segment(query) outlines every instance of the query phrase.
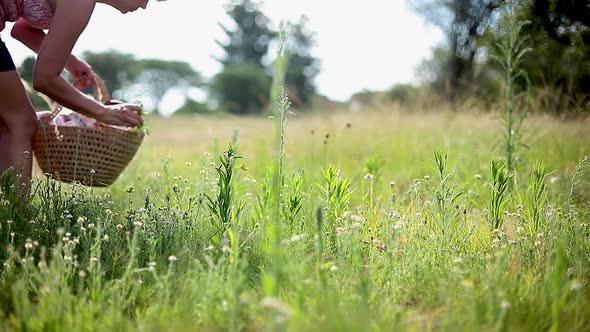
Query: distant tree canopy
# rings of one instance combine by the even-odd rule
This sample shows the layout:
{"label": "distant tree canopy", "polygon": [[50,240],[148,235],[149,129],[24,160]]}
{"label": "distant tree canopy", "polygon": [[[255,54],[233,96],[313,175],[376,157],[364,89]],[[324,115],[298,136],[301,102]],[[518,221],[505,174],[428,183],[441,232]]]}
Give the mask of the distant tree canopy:
{"label": "distant tree canopy", "polygon": [[287,70],[285,79],[288,93],[294,107],[303,107],[310,104],[312,98],[316,93],[316,87],[314,83],[314,79],[320,72],[320,61],[312,55],[311,51],[315,44],[315,34],[307,29],[308,20],[306,16],[301,16],[299,21],[290,25],[289,36],[287,46]]}
{"label": "distant tree canopy", "polygon": [[188,97],[185,101],[184,105],[174,112],[175,115],[186,115],[205,114],[210,112],[208,107],[204,104],[189,98]]}
{"label": "distant tree canopy", "polygon": [[226,3],[225,7],[227,14],[232,20],[235,27],[229,28],[220,23],[219,24],[225,33],[228,42],[216,41],[219,46],[224,50],[224,57],[218,60],[225,66],[231,66],[247,64],[250,65],[255,65],[261,68],[265,67],[263,59],[268,53],[269,46],[276,34],[270,27],[270,20],[259,10],[260,2],[248,0],[239,0]]}
{"label": "distant tree canopy", "polygon": [[[412,5],[417,12],[425,17],[427,21],[440,27],[447,36],[447,46],[449,51],[444,53],[445,59],[441,59],[443,54],[440,50],[435,55],[434,61],[439,63],[433,65],[442,72],[434,74],[442,82],[436,82],[439,87],[443,86],[446,97],[452,102],[457,98],[458,92],[462,87],[470,84],[468,78],[473,74],[476,54],[480,45],[479,41],[486,31],[492,21],[492,14],[502,4],[504,0],[412,0]],[[447,63],[441,63],[441,60]]]}
{"label": "distant tree canopy", "polygon": [[525,57],[524,66],[530,76],[532,82],[536,85],[537,95],[542,107],[547,108],[556,113],[561,113],[567,110],[590,111],[590,0],[564,0],[544,1],[537,0],[525,2],[521,9],[521,17],[531,22],[525,27],[524,32],[529,38],[529,46],[534,50]]}
{"label": "distant tree canopy", "polygon": [[112,93],[123,89],[125,86],[134,81],[140,72],[140,67],[136,63],[137,59],[132,55],[119,52],[120,51],[113,50],[100,53],[88,51],[84,52],[82,56],[93,68],[101,77],[105,82],[107,89]]}
{"label": "distant tree canopy", "polygon": [[[25,58],[19,67],[18,71],[22,79],[28,82],[29,86],[32,87],[32,83],[35,63],[37,57],[31,56],[26,58]],[[40,110],[48,110],[48,105],[38,94],[34,93],[28,93],[30,99],[35,109]]]}
{"label": "distant tree canopy", "polygon": [[217,99],[222,101],[222,106],[225,111],[235,114],[243,115],[248,114],[260,114],[268,104],[271,84],[271,77],[255,65],[236,65],[234,66],[226,66],[222,72],[217,74],[210,87]]}
{"label": "distant tree canopy", "polygon": [[202,86],[203,82],[201,75],[186,62],[155,59],[137,59],[132,55],[113,50],[99,53],[84,52],[84,58],[105,81],[107,88],[114,96],[125,99],[134,98],[139,94],[144,95],[151,99],[154,113],[159,114],[162,98],[173,89]]}
{"label": "distant tree canopy", "polygon": [[[116,98],[129,99],[144,96],[150,98],[154,106],[153,113],[158,113],[164,96],[173,89],[186,89],[190,87],[201,87],[204,83],[200,74],[187,63],[179,61],[172,61],[156,59],[136,59],[133,55],[111,50],[103,52],[84,52],[83,57],[103,79],[108,90]],[[19,68],[19,72],[22,78],[32,84],[35,61],[35,57],[30,57],[25,59]],[[32,94],[31,98],[35,107],[40,108],[48,107],[37,94]]]}
{"label": "distant tree canopy", "polygon": [[203,85],[203,80],[200,74],[194,70],[188,63],[177,61],[170,61],[155,59],[145,59],[136,62],[135,66],[141,68],[140,73],[136,78],[135,83],[143,87],[146,94],[152,98],[155,114],[159,113],[160,108],[163,97],[171,90],[175,88],[186,89],[190,87],[199,87]]}
{"label": "distant tree canopy", "polygon": [[[203,77],[186,62],[155,59],[139,59],[133,55],[114,50],[99,52],[85,51],[82,56],[104,80],[107,88],[114,98],[133,101],[141,97],[149,98],[155,114],[160,113],[162,101],[168,92],[177,89],[206,86],[210,96],[217,101],[220,109],[236,114],[261,114],[267,110],[270,100],[274,56],[268,54],[272,44],[277,42],[278,32],[273,29],[271,22],[261,9],[262,1],[252,0],[228,0],[225,5],[226,12],[231,21],[227,24],[218,23],[225,34],[225,38],[216,41],[224,53],[217,59],[223,65],[222,70],[206,83]],[[284,55],[286,64],[285,87],[294,107],[303,108],[310,105],[316,94],[315,78],[320,71],[320,61],[311,53],[315,43],[315,34],[307,28],[308,19],[303,16],[297,22],[291,23],[287,22],[287,43]],[[25,60],[18,70],[23,78],[32,83],[35,60],[34,56]],[[208,107],[188,99],[180,111],[184,113],[199,112]],[[47,107],[37,95],[30,95],[36,107]]]}
{"label": "distant tree canopy", "polygon": [[236,114],[261,113],[266,106],[270,97],[270,76],[264,62],[264,58],[268,52],[271,41],[275,38],[275,32],[271,30],[269,20],[259,9],[260,3],[248,0],[240,0],[227,2],[225,6],[228,15],[234,26],[229,28],[220,23],[221,27],[225,33],[227,41],[215,41],[223,49],[224,53],[223,57],[217,60],[223,65],[223,70],[213,78],[209,88],[212,95],[218,99],[221,109]]}
{"label": "distant tree canopy", "polygon": [[[261,2],[250,0],[234,0],[227,3],[226,8],[229,18],[233,21],[231,27],[220,24],[226,36],[225,40],[217,42],[225,54],[217,60],[223,65],[222,71],[214,77],[209,87],[212,95],[219,99],[220,107],[229,112],[239,114],[261,113],[266,109],[270,100],[271,68],[266,58],[271,44],[278,37],[278,33],[271,28],[270,21],[260,9]],[[311,55],[311,49],[314,45],[313,34],[306,29],[307,20],[303,17],[296,23],[291,25],[292,29],[289,34],[286,54],[287,58],[287,70],[285,83],[294,106],[300,107],[308,105],[316,91],[313,80],[319,72],[319,61]]]}
{"label": "distant tree canopy", "polygon": [[528,74],[536,99],[541,101],[541,108],[559,113],[574,109],[590,109],[588,94],[590,87],[590,0],[413,0],[412,5],[416,12],[424,16],[427,21],[440,27],[447,36],[447,43],[434,51],[431,58],[420,65],[419,74],[424,80],[430,83],[433,90],[446,97],[450,102],[475,96],[485,99],[490,95],[497,95],[500,83],[497,67],[490,59],[490,53],[496,52],[496,44],[502,36],[502,15],[506,14],[502,9],[510,3],[515,6],[519,20],[528,23],[521,33],[526,46],[533,50],[525,56],[523,67]]}

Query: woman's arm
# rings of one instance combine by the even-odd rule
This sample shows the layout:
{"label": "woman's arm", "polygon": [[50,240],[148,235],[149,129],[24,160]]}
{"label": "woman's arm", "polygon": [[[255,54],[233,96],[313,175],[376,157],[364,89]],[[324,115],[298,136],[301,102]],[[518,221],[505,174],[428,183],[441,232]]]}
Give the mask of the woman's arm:
{"label": "woman's arm", "polygon": [[45,37],[44,31],[33,27],[27,23],[23,18],[16,21],[11,31],[11,36],[18,40],[37,54]]}
{"label": "woman's arm", "polygon": [[[116,125],[128,125],[135,126],[141,124],[142,120],[140,116],[141,108],[135,105],[120,105],[116,108],[106,106],[80,92],[62,77],[61,73],[66,66],[75,43],[87,25],[95,6],[96,0],[57,0],[55,13],[49,31],[42,41],[38,51],[38,56],[34,72],[33,87],[67,108],[74,109],[82,114],[95,118],[100,121]],[[32,37],[29,43],[34,46],[38,37]]]}
{"label": "woman's arm", "polygon": [[[26,46],[36,53],[38,53],[46,35],[44,31],[31,26],[28,22],[21,18],[14,25],[11,31],[11,36],[22,42]],[[87,63],[79,59],[73,55],[69,55],[65,68],[75,80],[77,89],[82,89],[92,84],[92,79],[91,75],[92,69]]]}

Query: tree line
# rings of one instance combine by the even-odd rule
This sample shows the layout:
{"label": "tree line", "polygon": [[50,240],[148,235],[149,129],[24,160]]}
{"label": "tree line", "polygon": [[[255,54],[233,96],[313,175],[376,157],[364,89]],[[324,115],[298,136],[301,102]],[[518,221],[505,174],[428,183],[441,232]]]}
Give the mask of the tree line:
{"label": "tree line", "polygon": [[[414,107],[427,108],[440,105],[443,100],[456,109],[466,105],[480,105],[482,109],[493,109],[503,90],[502,69],[493,58],[499,53],[498,42],[507,35],[504,23],[510,6],[510,15],[515,15],[524,25],[519,37],[524,47],[531,49],[523,57],[521,66],[524,74],[517,83],[520,90],[526,92],[534,103],[532,109],[559,115],[590,113],[590,0],[409,0],[412,9],[430,23],[440,28],[446,37],[444,42],[436,47],[417,69],[420,84],[399,84],[385,91],[362,91],[352,96],[350,101],[364,105],[385,102],[396,102]],[[188,99],[177,113],[202,113],[212,111],[224,111],[236,114],[259,114],[265,112],[269,106],[272,80],[272,56],[269,51],[278,38],[278,33],[262,10],[261,2],[256,0],[231,0],[225,3],[225,10],[232,23],[228,26],[219,24],[226,37],[217,42],[224,54],[217,59],[222,66],[222,71],[210,78],[205,78],[187,63],[154,59],[137,59],[134,55],[111,51],[98,53],[86,52],[82,55],[106,81],[107,86],[114,96],[123,99],[133,96],[148,96],[156,114],[160,110],[163,97],[173,89],[201,88],[207,92],[208,99],[216,102],[212,105]],[[293,106],[297,108],[309,108],[313,100],[327,101],[317,94],[314,79],[320,72],[320,62],[311,52],[315,44],[315,33],[307,29],[308,21],[302,16],[297,22],[289,22],[285,84]],[[21,76],[29,81],[32,77],[34,58],[27,58],[20,67]]]}
{"label": "tree line", "polygon": [[[419,71],[424,83],[430,90],[454,104],[476,99],[489,107],[495,101],[489,97],[501,95],[501,69],[493,57],[499,53],[498,42],[505,34],[505,15],[514,15],[524,25],[519,38],[522,45],[531,51],[524,53],[521,65],[524,75],[517,84],[531,95],[535,109],[560,115],[590,111],[590,0],[414,0],[410,3],[415,11],[443,30],[447,41],[434,50],[430,58],[423,62]],[[506,11],[508,5],[512,10]]]}
{"label": "tree line", "polygon": [[[85,51],[82,56],[103,79],[114,98],[130,101],[138,96],[148,97],[154,114],[160,113],[164,96],[173,90],[187,91],[192,88],[199,88],[205,90],[209,98],[217,102],[212,105],[187,98],[185,104],[175,113],[204,113],[212,111],[222,111],[238,114],[259,114],[266,111],[270,101],[270,89],[272,82],[272,61],[267,59],[271,45],[277,40],[279,33],[272,28],[272,21],[262,12],[261,1],[251,0],[230,0],[223,6],[232,22],[231,28],[219,23],[219,27],[225,34],[225,39],[216,41],[223,51],[223,55],[217,59],[222,66],[222,70],[212,78],[204,78],[201,73],[186,62],[155,59],[139,59],[134,55],[112,50],[101,52]],[[319,60],[310,53],[315,44],[315,34],[307,28],[308,20],[303,16],[297,21],[286,24],[289,37],[286,54],[287,66],[285,84],[294,107],[303,108],[308,107],[316,91],[314,79],[319,72]],[[32,82],[35,58],[30,56],[20,65],[19,70],[22,78]],[[36,106],[42,108],[46,106],[41,98],[32,94],[31,99]]]}
{"label": "tree line", "polygon": [[352,96],[351,101],[365,105],[380,105],[384,102],[396,102],[415,108],[435,108],[444,103],[455,109],[474,107],[485,110],[495,109],[503,94],[503,76],[505,72],[496,58],[502,52],[499,47],[500,41],[508,35],[505,22],[511,14],[523,25],[518,37],[522,47],[529,51],[523,54],[520,69],[523,74],[515,84],[518,90],[530,97],[530,111],[545,112],[561,116],[590,115],[590,0],[410,0],[411,8],[429,23],[438,27],[444,32],[445,41],[434,48],[430,56],[421,63],[417,70],[420,84],[399,84],[386,91],[362,91]]}

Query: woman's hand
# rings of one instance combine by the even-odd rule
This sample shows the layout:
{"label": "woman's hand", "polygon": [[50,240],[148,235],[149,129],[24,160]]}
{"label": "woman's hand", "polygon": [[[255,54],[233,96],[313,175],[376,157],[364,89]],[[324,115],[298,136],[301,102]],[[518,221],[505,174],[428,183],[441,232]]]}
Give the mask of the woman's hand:
{"label": "woman's hand", "polygon": [[104,111],[96,116],[95,118],[97,121],[116,126],[135,127],[141,126],[143,124],[143,120],[141,116],[142,112],[142,107],[136,104],[122,103],[124,104],[106,105]]}
{"label": "woman's hand", "polygon": [[90,65],[84,61],[72,55],[69,59],[67,63],[65,68],[69,73],[72,77],[74,81],[74,85],[77,89],[82,90],[89,86],[93,85],[93,77],[94,73]]}

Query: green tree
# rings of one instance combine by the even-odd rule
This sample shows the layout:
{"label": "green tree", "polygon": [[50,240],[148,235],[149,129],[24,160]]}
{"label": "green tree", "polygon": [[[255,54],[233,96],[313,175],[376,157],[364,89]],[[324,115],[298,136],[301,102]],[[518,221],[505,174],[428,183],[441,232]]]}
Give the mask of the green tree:
{"label": "green tree", "polygon": [[290,25],[290,28],[287,49],[287,70],[285,79],[290,99],[295,107],[300,107],[308,105],[316,92],[316,87],[313,81],[320,71],[320,61],[312,55],[311,51],[315,44],[315,34],[305,27],[308,23],[307,17],[301,16],[298,22]]}
{"label": "green tree", "polygon": [[526,25],[523,32],[528,36],[528,45],[534,50],[525,56],[523,66],[529,74],[532,82],[536,85],[537,99],[542,102],[541,107],[558,114],[568,111],[590,111],[590,98],[588,94],[590,90],[590,0],[584,0],[529,0],[520,2],[522,9],[522,20],[527,20],[531,24]]}
{"label": "green tree", "polygon": [[210,86],[211,91],[213,95],[220,103],[220,108],[225,111],[235,114],[258,114],[262,113],[269,102],[270,96],[270,89],[272,81],[271,77],[258,67],[254,65],[238,65],[234,66],[226,66],[222,72],[215,76]]}
{"label": "green tree", "polygon": [[210,112],[210,111],[207,105],[194,100],[188,97],[185,101],[184,105],[182,106],[173,113],[173,115],[186,115],[205,114]]}
{"label": "green tree", "polygon": [[21,78],[30,83],[32,83],[35,64],[36,62],[36,57],[32,56],[28,56],[30,57],[25,58],[21,64],[18,69],[19,74]]}
{"label": "green tree", "polygon": [[[26,57],[18,68],[19,74],[23,80],[27,82],[30,87],[32,87],[33,76],[36,59],[34,56]],[[46,102],[36,93],[32,92],[33,93],[28,93],[29,98],[32,102],[33,106],[36,110],[47,110],[48,106]]]}
{"label": "green tree", "polygon": [[83,57],[93,68],[96,73],[105,81],[105,85],[111,94],[120,94],[122,89],[124,89],[134,81],[141,72],[141,68],[137,64],[137,59],[132,54],[128,54],[113,50],[102,52],[95,52],[87,51],[83,53]]}
{"label": "green tree", "polygon": [[270,44],[277,34],[269,27],[270,21],[267,17],[259,8],[261,3],[256,1],[248,0],[235,0],[227,3],[225,7],[228,15],[234,23],[235,28],[229,28],[219,23],[226,35],[227,42],[216,41],[218,45],[222,48],[225,54],[219,61],[225,66],[244,65],[242,64],[255,65],[263,69],[264,65],[263,58],[267,55]]}
{"label": "green tree", "polygon": [[[444,93],[451,102],[455,101],[459,94],[459,90],[472,84],[476,66],[476,57],[480,44],[481,37],[484,35],[494,18],[493,14],[502,4],[504,0],[412,0],[411,4],[416,12],[424,16],[428,22],[441,28],[447,37],[447,45],[448,49],[446,63],[438,75],[439,80],[444,76],[444,83],[436,83],[439,87],[444,85]],[[443,52],[439,52],[436,56],[440,56]]]}
{"label": "green tree", "polygon": [[159,115],[162,100],[167,93],[174,89],[187,89],[191,87],[201,87],[203,84],[203,80],[200,74],[191,67],[188,63],[179,61],[170,61],[158,59],[146,59],[137,61],[136,66],[141,69],[139,74],[135,80],[134,83],[142,87],[144,92],[151,98],[154,106],[153,112]]}
{"label": "green tree", "polygon": [[255,1],[247,0],[228,1],[225,8],[229,17],[233,22],[231,29],[221,24],[220,25],[226,35],[226,42],[217,41],[225,53],[223,57],[217,60],[223,65],[222,71],[213,78],[212,83],[209,87],[212,95],[218,99],[221,109],[236,114],[261,113],[269,102],[269,92],[271,80],[264,62],[264,58],[268,52],[269,46],[276,34],[270,27],[270,21],[259,9],[260,3]]}

